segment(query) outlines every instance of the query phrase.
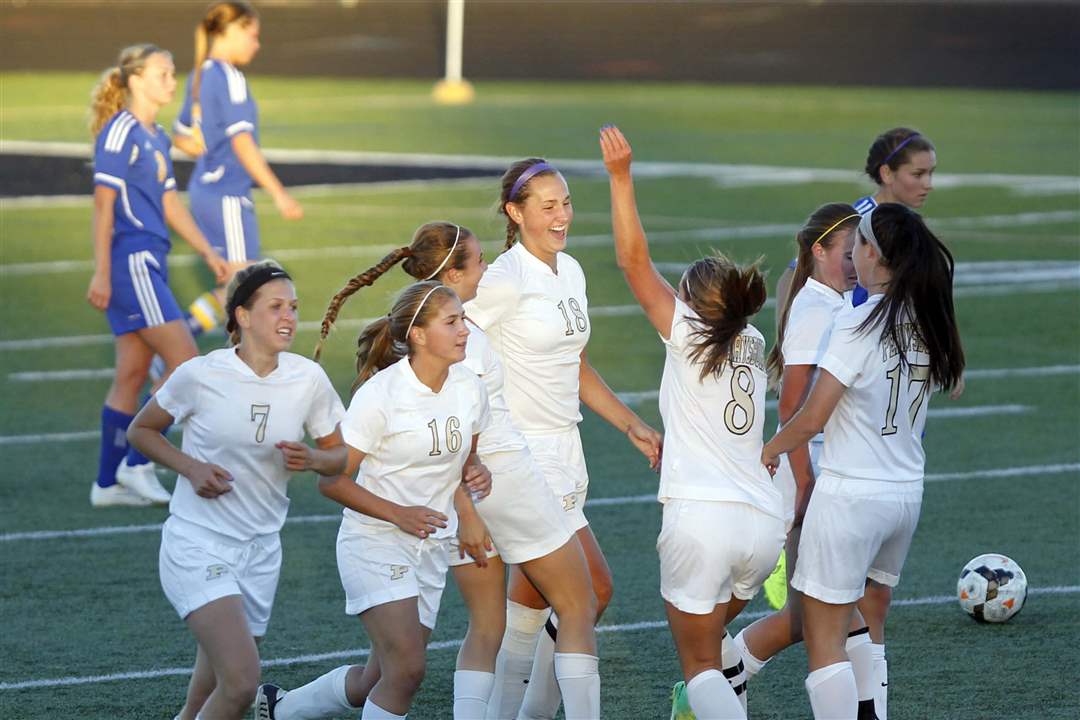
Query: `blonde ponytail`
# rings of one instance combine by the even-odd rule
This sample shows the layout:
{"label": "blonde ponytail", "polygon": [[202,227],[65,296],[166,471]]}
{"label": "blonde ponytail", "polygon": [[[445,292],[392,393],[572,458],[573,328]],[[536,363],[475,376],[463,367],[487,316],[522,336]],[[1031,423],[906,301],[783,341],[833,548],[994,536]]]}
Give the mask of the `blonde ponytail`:
{"label": "blonde ponytail", "polygon": [[124,48],[120,53],[116,65],[105,71],[91,93],[91,99],[89,128],[95,139],[102,129],[115,114],[125,106],[128,98],[128,81],[133,76],[141,74],[149,57],[155,54],[170,54],[154,44],[139,44]]}

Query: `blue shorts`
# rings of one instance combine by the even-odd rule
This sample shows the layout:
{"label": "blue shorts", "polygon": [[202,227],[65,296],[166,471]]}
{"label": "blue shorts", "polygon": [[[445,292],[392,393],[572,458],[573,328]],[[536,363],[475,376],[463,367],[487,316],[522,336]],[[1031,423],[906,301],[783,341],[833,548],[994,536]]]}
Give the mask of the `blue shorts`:
{"label": "blue shorts", "polygon": [[261,255],[258,229],[253,202],[249,197],[214,194],[206,191],[193,181],[189,189],[192,214],[198,226],[214,249],[229,262],[245,262],[258,260]]}
{"label": "blue shorts", "polygon": [[126,249],[113,247],[111,273],[111,297],[106,313],[113,334],[117,336],[145,328],[158,326],[184,317],[167,283],[167,246],[155,249]]}

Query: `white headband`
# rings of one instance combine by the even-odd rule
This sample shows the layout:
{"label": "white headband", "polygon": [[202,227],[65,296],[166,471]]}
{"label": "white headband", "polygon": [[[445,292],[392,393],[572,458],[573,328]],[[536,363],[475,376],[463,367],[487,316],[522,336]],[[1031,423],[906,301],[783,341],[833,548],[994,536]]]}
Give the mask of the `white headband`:
{"label": "white headband", "polygon": [[880,255],[884,258],[884,254],[873,230],[871,220],[874,209],[862,216],[858,229],[859,233],[871,244]]}
{"label": "white headband", "polygon": [[405,338],[406,342],[410,332],[420,311],[431,295],[437,290],[443,287],[441,284],[437,284],[428,291],[423,298],[414,312],[406,331]]}
{"label": "white headband", "polygon": [[448,254],[435,270],[430,275],[425,278],[425,280],[430,280],[437,276],[452,256],[459,242],[461,229],[460,225],[456,225],[456,232],[453,244]]}

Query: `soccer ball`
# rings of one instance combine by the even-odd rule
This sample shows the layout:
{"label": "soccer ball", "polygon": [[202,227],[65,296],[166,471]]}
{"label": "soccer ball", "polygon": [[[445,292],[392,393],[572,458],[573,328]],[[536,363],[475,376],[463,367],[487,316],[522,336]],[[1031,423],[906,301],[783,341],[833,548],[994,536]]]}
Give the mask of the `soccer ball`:
{"label": "soccer ball", "polygon": [[976,557],[967,563],[960,574],[957,586],[957,593],[961,608],[979,622],[1001,623],[1007,621],[1021,610],[1027,597],[1027,579],[1022,569],[1011,558],[998,554],[985,554]]}

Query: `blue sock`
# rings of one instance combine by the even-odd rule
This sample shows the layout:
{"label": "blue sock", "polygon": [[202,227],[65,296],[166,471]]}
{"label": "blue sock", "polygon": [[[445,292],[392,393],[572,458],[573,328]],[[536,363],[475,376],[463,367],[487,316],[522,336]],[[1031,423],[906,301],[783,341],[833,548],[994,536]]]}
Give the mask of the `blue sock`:
{"label": "blue sock", "polygon": [[[134,446],[129,446],[126,455],[126,462],[129,467],[133,467],[149,463],[150,459],[137,450]],[[148,393],[143,399],[140,408],[146,404],[152,396]],[[166,435],[171,427],[171,424],[162,431],[162,435]]]}
{"label": "blue sock", "polygon": [[205,332],[205,328],[202,322],[197,317],[189,312],[185,314],[185,321],[193,337],[196,338]]}
{"label": "blue sock", "polygon": [[115,474],[120,463],[124,458],[129,446],[126,437],[126,432],[133,416],[116,410],[106,405],[102,409],[101,422],[102,432],[97,482],[98,486],[104,488],[116,484]]}

